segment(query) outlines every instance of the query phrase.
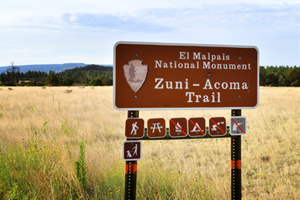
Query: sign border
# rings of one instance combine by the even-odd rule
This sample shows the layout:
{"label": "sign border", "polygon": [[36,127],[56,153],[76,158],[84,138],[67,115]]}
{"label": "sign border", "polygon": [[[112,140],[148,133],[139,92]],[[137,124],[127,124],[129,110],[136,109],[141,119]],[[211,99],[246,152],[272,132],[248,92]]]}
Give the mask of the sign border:
{"label": "sign border", "polygon": [[[229,109],[233,110],[240,109],[254,109],[258,107],[259,103],[259,50],[256,46],[238,45],[229,45],[215,44],[211,44],[179,43],[168,43],[152,42],[148,42],[126,41],[119,41],[117,42],[116,42],[113,48],[113,105],[116,110],[124,111],[133,110],[218,110]],[[151,45],[172,46],[183,46],[204,47],[218,47],[239,48],[255,48],[257,52],[257,103],[255,106],[251,107],[182,107],[178,108],[170,107],[163,107],[155,108],[157,107],[149,108],[118,108],[116,105],[116,76],[116,47],[120,44],[124,44],[143,45]]]}

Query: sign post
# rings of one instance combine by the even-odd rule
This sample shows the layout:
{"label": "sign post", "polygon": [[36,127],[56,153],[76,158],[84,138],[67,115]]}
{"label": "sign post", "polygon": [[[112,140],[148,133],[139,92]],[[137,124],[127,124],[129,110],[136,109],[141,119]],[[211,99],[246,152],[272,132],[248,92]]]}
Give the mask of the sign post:
{"label": "sign post", "polygon": [[[241,136],[235,136],[231,137],[231,195],[233,200],[237,199],[241,199],[242,195],[242,193],[241,188],[242,190],[241,183]],[[241,110],[231,110],[231,116],[241,116]]]}
{"label": "sign post", "polygon": [[[128,160],[130,161],[126,161],[125,170],[125,200],[135,200],[136,198],[136,188],[137,170],[137,161],[132,161]],[[139,116],[139,111],[128,111],[128,119],[134,118],[138,118]],[[127,139],[127,141],[131,141],[131,139]]]}

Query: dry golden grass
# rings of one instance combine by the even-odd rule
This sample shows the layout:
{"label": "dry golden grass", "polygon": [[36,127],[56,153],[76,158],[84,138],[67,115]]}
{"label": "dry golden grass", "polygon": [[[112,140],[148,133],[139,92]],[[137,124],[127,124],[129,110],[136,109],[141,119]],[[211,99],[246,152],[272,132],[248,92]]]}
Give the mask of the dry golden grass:
{"label": "dry golden grass", "polygon": [[[96,185],[100,176],[109,176],[105,172],[118,171],[123,182],[124,178],[125,163],[122,159],[122,144],[125,140],[124,127],[127,115],[127,111],[116,111],[112,104],[112,87],[69,87],[48,87],[44,89],[40,87],[13,87],[12,90],[5,87],[0,87],[0,139],[4,143],[28,145],[27,139],[31,137],[34,132],[41,132],[46,121],[46,132],[42,136],[43,141],[54,141],[59,147],[66,149],[74,160],[78,158],[79,140],[86,142],[86,153],[88,169],[87,176],[89,185]],[[242,176],[243,198],[248,199],[300,199],[300,135],[300,125],[299,121],[300,105],[300,88],[280,88],[260,87],[260,104],[257,109],[243,110],[242,115],[247,117],[248,129],[248,134],[242,137]],[[190,188],[196,188],[201,180],[207,194],[201,194],[213,199],[230,199],[231,192],[230,185],[230,138],[219,138],[217,139],[173,140],[159,141],[143,141],[143,158],[138,163],[138,187],[137,196],[141,199],[154,194],[150,190],[158,190],[159,185],[164,183],[178,189],[173,195],[174,199],[185,199],[194,195],[188,194],[196,191]],[[167,121],[173,117],[205,117],[208,122],[209,117],[224,116],[228,122],[230,115],[230,110],[198,110],[190,111],[140,111],[140,117],[146,120],[155,117],[163,117]],[[152,199],[164,199],[158,194]],[[149,180],[155,181],[149,187]]]}

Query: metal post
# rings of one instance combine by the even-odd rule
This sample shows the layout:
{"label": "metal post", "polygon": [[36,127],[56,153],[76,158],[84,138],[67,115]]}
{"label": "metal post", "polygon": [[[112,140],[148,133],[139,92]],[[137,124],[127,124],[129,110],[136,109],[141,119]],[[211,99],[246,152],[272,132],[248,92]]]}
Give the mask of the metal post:
{"label": "metal post", "polygon": [[[125,200],[135,200],[136,198],[136,188],[137,170],[137,161],[126,161],[125,170]],[[139,111],[128,111],[128,118],[138,118],[139,116]],[[127,141],[130,141],[130,139],[127,139]]]}
{"label": "metal post", "polygon": [[[232,200],[240,200],[242,196],[242,193],[241,188],[242,190],[241,183],[241,136],[234,136],[232,137],[231,138],[231,194]],[[240,109],[238,110],[231,110],[231,116],[241,116],[241,111]]]}

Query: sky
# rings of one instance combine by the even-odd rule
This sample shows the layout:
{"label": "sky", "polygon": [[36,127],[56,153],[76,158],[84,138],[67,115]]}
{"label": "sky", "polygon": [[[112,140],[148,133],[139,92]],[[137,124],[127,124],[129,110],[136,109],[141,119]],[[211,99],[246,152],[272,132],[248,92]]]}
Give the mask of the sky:
{"label": "sky", "polygon": [[230,0],[226,1],[222,0],[205,1],[201,0],[153,0],[147,1],[133,0],[20,0],[1,0],[0,5],[0,66],[10,66],[12,61],[15,66],[33,64],[52,64],[77,63],[113,65],[113,48],[115,43],[120,41],[151,42],[224,45],[239,45],[256,46],[259,50],[259,66],[278,66],[283,65],[300,66],[300,0]]}

